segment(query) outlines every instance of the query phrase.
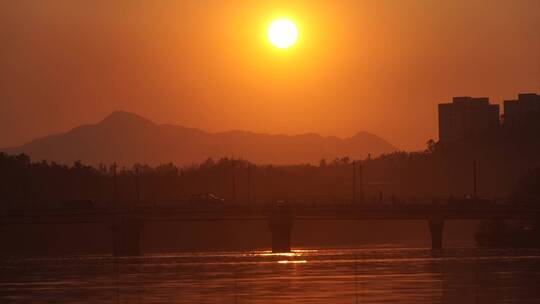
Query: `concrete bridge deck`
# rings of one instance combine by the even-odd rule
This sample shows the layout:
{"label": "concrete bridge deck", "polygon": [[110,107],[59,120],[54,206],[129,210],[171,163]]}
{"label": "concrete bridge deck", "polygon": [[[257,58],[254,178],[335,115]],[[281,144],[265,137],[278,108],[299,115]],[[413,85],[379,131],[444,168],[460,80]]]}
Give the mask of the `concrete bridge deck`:
{"label": "concrete bridge deck", "polygon": [[464,206],[432,205],[385,206],[343,205],[337,206],[264,206],[239,205],[216,207],[198,208],[182,206],[156,207],[151,206],[114,208],[56,209],[48,209],[4,210],[0,211],[0,223],[5,227],[12,225],[28,225],[101,223],[109,226],[115,235],[114,255],[140,255],[140,233],[146,222],[205,221],[267,221],[272,234],[272,248],[274,252],[291,251],[291,233],[295,221],[313,221],[340,220],[347,221],[370,220],[422,220],[427,222],[431,236],[433,249],[442,249],[442,234],[445,220],[487,220],[540,219],[540,208],[532,207],[488,204]]}

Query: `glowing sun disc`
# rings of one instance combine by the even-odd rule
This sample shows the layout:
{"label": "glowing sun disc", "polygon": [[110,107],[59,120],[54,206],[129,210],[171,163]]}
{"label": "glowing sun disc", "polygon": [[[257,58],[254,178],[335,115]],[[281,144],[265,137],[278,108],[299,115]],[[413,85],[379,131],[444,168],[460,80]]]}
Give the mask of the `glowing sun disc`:
{"label": "glowing sun disc", "polygon": [[278,19],[273,21],[270,25],[268,29],[268,39],[272,45],[276,47],[281,49],[288,48],[294,45],[298,38],[298,31],[296,25],[291,21],[287,19]]}

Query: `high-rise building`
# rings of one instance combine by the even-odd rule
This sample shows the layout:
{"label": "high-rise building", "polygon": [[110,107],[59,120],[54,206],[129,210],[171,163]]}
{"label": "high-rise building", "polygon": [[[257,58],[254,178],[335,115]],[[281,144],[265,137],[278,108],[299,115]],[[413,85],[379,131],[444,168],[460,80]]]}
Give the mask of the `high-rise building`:
{"label": "high-rise building", "polygon": [[439,119],[439,142],[446,143],[481,134],[490,128],[498,126],[499,122],[499,105],[494,105],[489,103],[489,98],[454,97],[452,103],[444,103],[438,105]]}
{"label": "high-rise building", "polygon": [[517,100],[508,100],[504,101],[504,123],[510,125],[521,124],[525,124],[532,120],[538,120],[540,116],[540,95],[532,93],[528,93],[524,94],[519,94]]}

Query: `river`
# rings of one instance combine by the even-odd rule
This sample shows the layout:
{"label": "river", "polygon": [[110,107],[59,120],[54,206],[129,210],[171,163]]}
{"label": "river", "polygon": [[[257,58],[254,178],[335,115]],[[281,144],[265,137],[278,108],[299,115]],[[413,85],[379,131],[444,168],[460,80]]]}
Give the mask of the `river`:
{"label": "river", "polygon": [[540,250],[446,249],[440,253],[423,248],[363,248],[358,249],[335,249],[297,250],[289,254],[273,254],[266,251],[153,254],[132,258],[115,258],[104,256],[85,256],[54,258],[2,258],[0,265],[0,303],[417,303],[540,303]]}

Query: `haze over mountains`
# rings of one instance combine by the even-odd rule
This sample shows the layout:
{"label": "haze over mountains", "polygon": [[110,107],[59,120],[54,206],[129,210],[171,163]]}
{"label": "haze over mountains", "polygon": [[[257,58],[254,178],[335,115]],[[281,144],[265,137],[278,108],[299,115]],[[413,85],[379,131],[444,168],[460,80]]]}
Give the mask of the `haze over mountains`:
{"label": "haze over mountains", "polygon": [[374,156],[397,150],[394,146],[377,136],[366,132],[361,132],[349,138],[325,137],[312,133],[299,135],[276,135],[262,134],[243,131],[234,131],[211,133],[196,129],[173,125],[155,123],[138,115],[117,110],[97,124],[80,126],[67,132],[40,138],[19,147],[3,149],[3,151],[11,154],[20,153],[28,154],[34,160],[46,160],[70,164],[77,160],[94,165],[101,163],[108,164],[115,162],[124,165],[139,163],[155,164],[171,162],[182,165],[202,162],[208,158],[218,159],[224,157],[242,158],[256,163],[273,164],[288,164],[309,163],[318,164],[322,158],[331,160],[337,157],[365,158],[369,153]]}

